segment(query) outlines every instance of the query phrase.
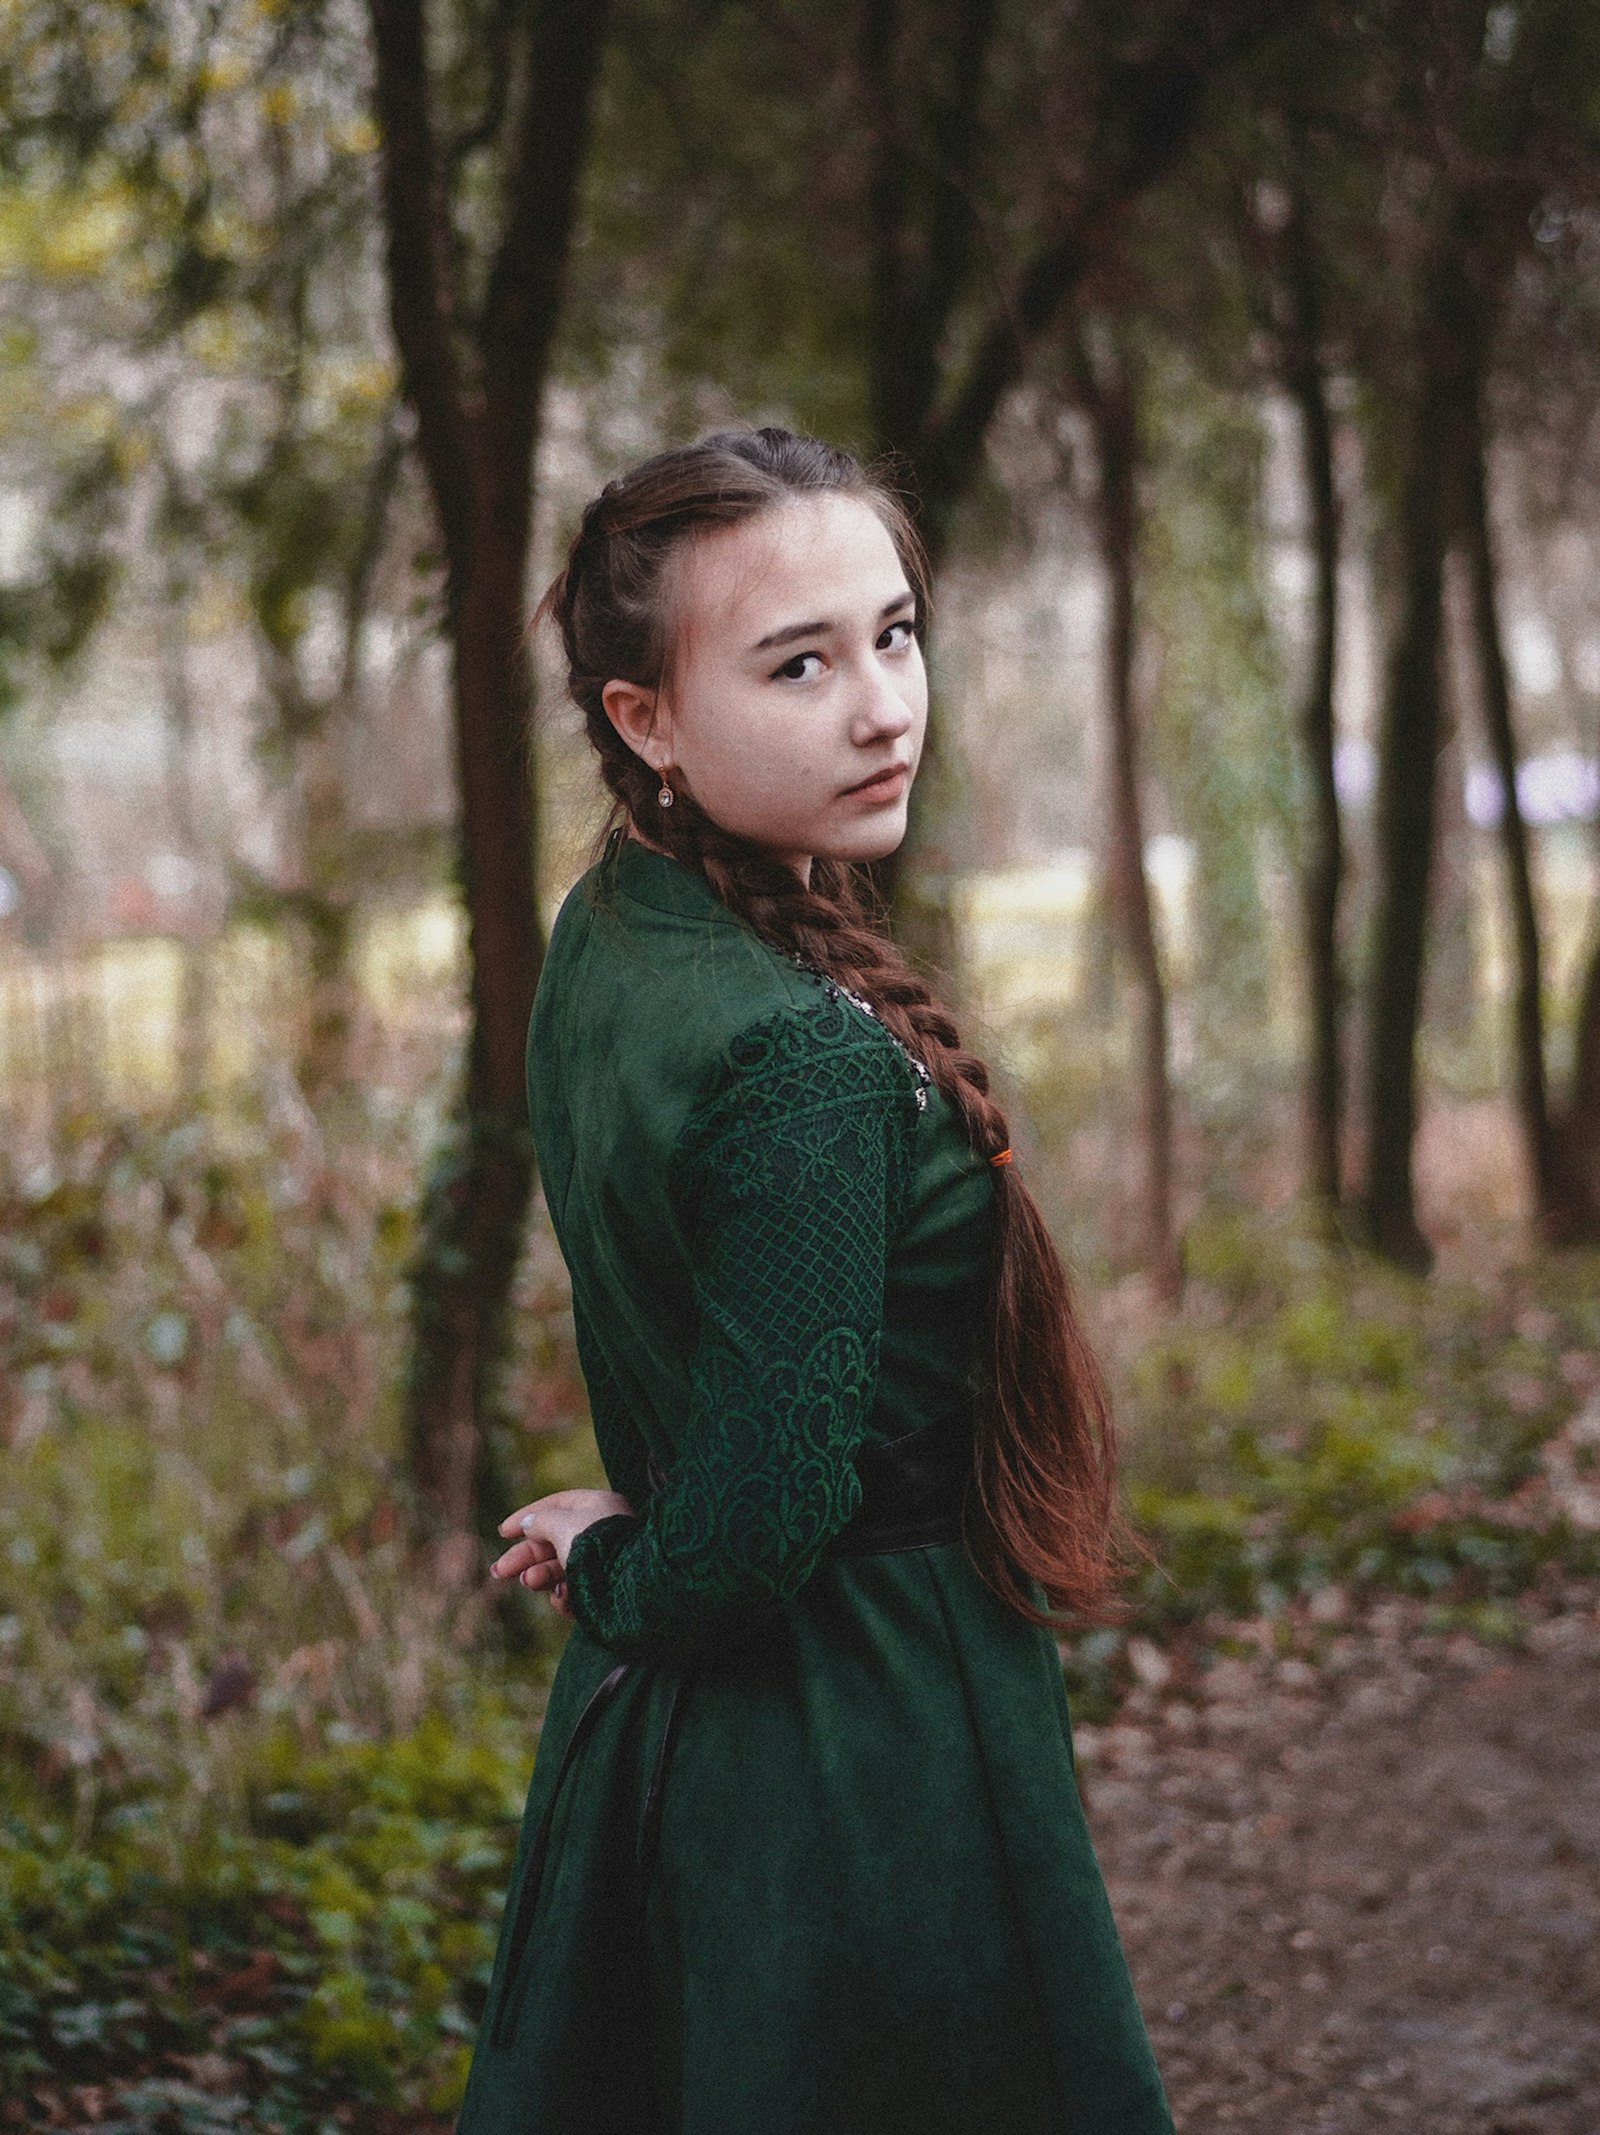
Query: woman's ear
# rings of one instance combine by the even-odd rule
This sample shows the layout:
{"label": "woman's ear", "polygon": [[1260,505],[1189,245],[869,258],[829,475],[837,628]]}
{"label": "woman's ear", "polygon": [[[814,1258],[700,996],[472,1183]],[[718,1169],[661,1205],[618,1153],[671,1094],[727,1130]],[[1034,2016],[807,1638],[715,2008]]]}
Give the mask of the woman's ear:
{"label": "woman's ear", "polygon": [[605,684],[602,693],[602,703],[607,716],[625,743],[655,770],[662,771],[671,764],[670,718],[656,691],[626,681],[614,679]]}

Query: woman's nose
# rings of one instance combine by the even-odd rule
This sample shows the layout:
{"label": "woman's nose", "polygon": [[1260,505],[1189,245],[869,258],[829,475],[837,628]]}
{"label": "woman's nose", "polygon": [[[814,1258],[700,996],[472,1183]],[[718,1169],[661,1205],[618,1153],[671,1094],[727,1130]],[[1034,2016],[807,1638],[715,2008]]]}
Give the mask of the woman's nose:
{"label": "woman's nose", "polygon": [[874,660],[863,676],[854,707],[854,721],[863,740],[880,735],[896,735],[907,730],[914,721],[914,710],[891,676]]}

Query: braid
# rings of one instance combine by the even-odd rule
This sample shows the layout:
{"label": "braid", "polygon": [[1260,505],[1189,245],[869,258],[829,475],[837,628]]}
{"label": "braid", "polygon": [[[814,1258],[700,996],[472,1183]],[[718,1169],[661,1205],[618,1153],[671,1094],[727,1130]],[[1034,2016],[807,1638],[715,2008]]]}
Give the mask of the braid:
{"label": "braid", "polygon": [[[796,496],[830,489],[859,497],[883,518],[916,590],[919,629],[927,611],[927,564],[899,497],[850,458],[817,441],[770,428],[719,433],[656,457],[609,483],[585,509],[564,568],[539,603],[533,625],[551,614],[561,630],[570,686],[614,803],[599,842],[623,823],[704,877],[725,905],[771,946],[793,953],[868,1000],[887,1029],[921,1060],[960,1117],[973,1149],[993,1161],[1009,1151],[1009,1130],[982,1059],[964,1046],[955,1020],[865,907],[856,869],[825,857],[812,860],[809,886],[779,857],[724,829],[681,787],[669,809],[656,805],[660,776],[624,740],[605,711],[602,692],[613,676],[659,688],[671,669],[663,579],[669,554],[695,531],[739,523]],[[1112,1613],[1107,1594],[1123,1538],[1114,1511],[1114,1437],[1104,1382],[1077,1318],[1064,1268],[1039,1211],[1012,1164],[995,1166],[996,1212],[966,1544],[976,1568],[1000,1597],[1030,1621],[1056,1625],[1056,1609],[1102,1620]]]}
{"label": "braid", "polygon": [[961,1114],[973,1147],[988,1158],[1009,1145],[1009,1132],[1003,1113],[989,1092],[990,1078],[982,1058],[963,1047],[956,1021],[890,939],[863,911],[854,870],[835,862],[814,861],[809,890],[789,868],[778,870],[785,880],[766,895],[749,884],[745,867],[737,860],[725,867],[703,866],[722,899],[770,943],[791,950],[869,1000],[888,1029],[927,1064],[936,1084]]}

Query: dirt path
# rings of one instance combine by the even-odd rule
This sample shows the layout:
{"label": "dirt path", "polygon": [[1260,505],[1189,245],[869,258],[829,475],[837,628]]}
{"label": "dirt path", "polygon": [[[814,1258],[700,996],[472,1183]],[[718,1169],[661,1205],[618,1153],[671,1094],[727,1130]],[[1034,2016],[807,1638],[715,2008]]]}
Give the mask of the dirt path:
{"label": "dirt path", "polygon": [[1299,1660],[1225,1660],[1202,1675],[1139,1693],[1116,1726],[1082,1730],[1084,1781],[1094,1832],[1182,2135],[1222,2128],[1289,2134],[1407,2128],[1417,2135],[1600,2135],[1600,1589],[1572,1589],[1516,1652],[1419,1634],[1420,1610],[1387,1603],[1357,1626],[1329,1631],[1316,1669]]}

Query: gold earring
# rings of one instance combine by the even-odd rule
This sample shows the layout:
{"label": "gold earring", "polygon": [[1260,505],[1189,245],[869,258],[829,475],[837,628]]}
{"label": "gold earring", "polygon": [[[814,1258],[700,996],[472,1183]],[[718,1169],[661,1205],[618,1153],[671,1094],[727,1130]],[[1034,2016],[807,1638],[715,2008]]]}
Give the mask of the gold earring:
{"label": "gold earring", "polygon": [[657,797],[659,805],[664,808],[673,805],[674,795],[671,787],[667,780],[667,770],[671,767],[664,767],[662,773],[662,784]]}

